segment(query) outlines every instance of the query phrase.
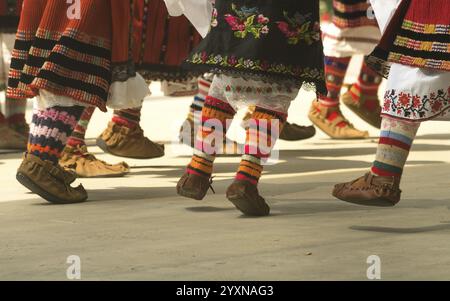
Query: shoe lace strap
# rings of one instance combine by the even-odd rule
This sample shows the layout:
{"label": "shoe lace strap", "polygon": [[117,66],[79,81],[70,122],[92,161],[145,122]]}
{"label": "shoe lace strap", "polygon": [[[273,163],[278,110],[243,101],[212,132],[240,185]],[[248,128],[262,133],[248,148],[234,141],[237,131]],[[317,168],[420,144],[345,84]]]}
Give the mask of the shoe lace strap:
{"label": "shoe lace strap", "polygon": [[215,191],[212,185],[213,184],[213,180],[214,176],[213,176],[209,178],[209,190],[210,188],[213,193],[214,195],[215,193]]}
{"label": "shoe lace strap", "polygon": [[83,157],[89,160],[96,160],[96,159],[95,155],[91,154],[87,149],[87,148],[80,147],[78,144],[77,147],[76,151],[80,153]]}

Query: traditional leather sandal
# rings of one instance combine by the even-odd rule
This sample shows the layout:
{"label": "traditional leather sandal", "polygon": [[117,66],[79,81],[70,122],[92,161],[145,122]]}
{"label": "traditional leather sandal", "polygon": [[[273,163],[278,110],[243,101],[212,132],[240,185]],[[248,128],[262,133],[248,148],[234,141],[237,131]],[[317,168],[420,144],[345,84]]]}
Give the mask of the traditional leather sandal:
{"label": "traditional leather sandal", "polygon": [[[347,120],[343,116],[339,109],[333,108],[333,110],[338,110],[340,115],[332,121],[330,121],[326,118],[330,109],[328,108],[319,108],[319,105],[315,102],[313,102],[308,116],[312,123],[333,139],[365,139],[369,137],[369,133],[366,131],[361,131],[357,129]],[[338,126],[338,125],[343,122],[347,124],[342,127]]]}
{"label": "traditional leather sandal", "polygon": [[93,178],[116,177],[122,177],[129,173],[130,169],[127,163],[123,162],[115,164],[109,164],[104,161],[97,159],[93,154],[89,153],[86,146],[81,146],[74,147],[66,146],[59,161],[60,165],[67,170],[70,170],[76,173],[79,178]]}
{"label": "traditional leather sandal", "polygon": [[51,203],[60,204],[68,204],[84,202],[88,197],[87,193],[81,184],[80,186],[74,188],[69,185],[75,181],[76,177],[75,173],[68,172],[58,165],[54,165],[51,161],[44,161],[38,157],[30,154],[24,153],[23,160],[17,172],[16,177],[18,181],[32,192],[36,193],[44,199]]}
{"label": "traditional leather sandal", "polygon": [[349,91],[342,95],[341,99],[344,104],[352,111],[362,119],[369,124],[379,129],[381,128],[381,120],[382,122],[381,113],[382,110],[380,105],[379,100],[374,101],[375,108],[369,110],[366,106],[366,102],[367,100],[364,96],[360,97],[359,101],[354,100],[352,95]]}
{"label": "traditional leather sandal", "polygon": [[268,216],[270,213],[270,208],[265,201],[263,197],[261,197],[258,191],[257,186],[247,181],[235,180],[228,188],[226,194],[229,201],[239,210],[245,215],[250,216]]}
{"label": "traditional leather sandal", "polygon": [[212,178],[206,178],[206,177],[188,173],[186,172],[179,181],[177,185],[177,193],[181,196],[197,200],[203,200],[206,195],[208,190],[211,189],[214,194],[215,192],[212,186]]}
{"label": "traditional leather sandal", "polygon": [[372,175],[371,173],[367,173],[366,175],[350,182],[335,185],[332,195],[337,198],[346,202],[361,205],[369,206],[388,207],[396,205],[400,201],[401,191],[399,187],[400,179],[399,177],[384,177]]}
{"label": "traditional leather sandal", "polygon": [[164,156],[164,145],[158,144],[153,142],[143,135],[143,131],[139,126],[133,129],[118,125],[110,121],[106,130],[97,138],[96,143],[102,150],[115,156],[138,159],[150,159]]}

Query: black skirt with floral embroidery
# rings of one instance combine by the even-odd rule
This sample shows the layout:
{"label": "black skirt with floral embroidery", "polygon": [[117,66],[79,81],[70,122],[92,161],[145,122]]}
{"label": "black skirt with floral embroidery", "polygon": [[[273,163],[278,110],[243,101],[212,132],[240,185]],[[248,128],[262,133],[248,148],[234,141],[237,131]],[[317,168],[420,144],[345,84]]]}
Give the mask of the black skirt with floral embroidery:
{"label": "black skirt with floral embroidery", "polygon": [[319,22],[319,0],[302,1],[298,0],[216,0],[210,33],[191,54],[184,65],[188,68],[202,70],[206,72],[221,73],[247,78],[265,80],[292,80],[298,83],[299,87],[305,83],[315,85],[317,92],[325,93],[323,48],[321,38]]}

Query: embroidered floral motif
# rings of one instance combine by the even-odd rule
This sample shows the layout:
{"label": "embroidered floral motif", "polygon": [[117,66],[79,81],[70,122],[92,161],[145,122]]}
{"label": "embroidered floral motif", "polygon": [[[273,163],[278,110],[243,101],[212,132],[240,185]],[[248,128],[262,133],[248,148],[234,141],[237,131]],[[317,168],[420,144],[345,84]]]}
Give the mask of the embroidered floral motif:
{"label": "embroidered floral motif", "polygon": [[384,98],[383,113],[400,117],[411,119],[424,119],[431,118],[440,114],[444,113],[445,110],[450,109],[450,86],[446,92],[443,89],[433,92],[428,95],[413,95],[409,93],[401,92],[399,93],[394,89],[387,91]]}
{"label": "embroidered floral motif", "polygon": [[232,9],[236,15],[228,14],[224,16],[226,21],[234,32],[235,37],[245,39],[248,34],[252,34],[254,38],[260,39],[261,35],[266,35],[269,33],[269,29],[268,24],[270,20],[262,14],[260,14],[257,7],[252,8],[248,8],[244,6],[238,9],[236,5],[232,3]]}
{"label": "embroidered floral motif", "polygon": [[218,25],[218,13],[217,8],[214,8],[213,11],[212,16],[211,27],[217,27]]}
{"label": "embroidered floral motif", "polygon": [[304,78],[319,80],[324,80],[324,72],[316,68],[304,68],[297,66],[293,66],[261,60],[255,60],[232,56],[226,56],[211,54],[204,52],[193,54],[191,58],[187,62],[194,64],[200,64],[215,65],[223,67],[229,67],[244,70],[261,71]]}
{"label": "embroidered floral motif", "polygon": [[275,92],[282,93],[292,93],[294,89],[293,87],[289,86],[285,86],[277,85],[265,87],[246,86],[236,85],[237,86],[230,85],[226,85],[225,87],[225,91],[227,92],[240,93],[244,93],[260,95],[271,94]]}
{"label": "embroidered floral motif", "polygon": [[297,45],[300,41],[304,41],[307,45],[311,45],[315,42],[320,40],[320,26],[318,22],[311,24],[311,14],[303,15],[297,13],[292,17],[289,16],[288,12],[284,11],[283,13],[286,21],[276,22],[281,32],[285,35],[288,40],[288,44]]}

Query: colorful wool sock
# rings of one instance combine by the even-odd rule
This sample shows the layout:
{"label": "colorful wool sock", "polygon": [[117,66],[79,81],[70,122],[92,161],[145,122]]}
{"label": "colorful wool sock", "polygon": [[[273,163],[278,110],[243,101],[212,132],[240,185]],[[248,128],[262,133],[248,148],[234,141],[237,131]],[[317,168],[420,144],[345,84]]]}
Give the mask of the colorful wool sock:
{"label": "colorful wool sock", "polygon": [[208,96],[211,83],[212,82],[207,79],[202,77],[198,79],[198,85],[199,91],[197,95],[195,96],[193,101],[190,107],[189,113],[187,118],[194,126],[196,128],[201,125],[200,118],[201,114],[205,101],[206,97]]}
{"label": "colorful wool sock", "polygon": [[[262,159],[266,159],[269,157],[272,150],[287,119],[287,114],[273,111],[258,107],[256,107],[255,110],[248,121],[246,142],[245,147],[245,153],[242,157],[235,179],[247,181],[255,185],[257,185],[263,170]],[[278,121],[278,128],[272,128],[272,121]]]}
{"label": "colorful wool sock", "polygon": [[79,106],[65,107],[56,106],[43,110],[35,110],[33,114],[30,130],[30,135],[27,150],[28,153],[38,156],[43,160],[48,160],[52,162],[56,165],[67,142],[67,137],[71,135],[83,111],[84,107]]}
{"label": "colorful wool sock", "polygon": [[231,120],[236,113],[229,103],[212,97],[208,96],[203,107],[201,117],[202,125],[199,129],[195,143],[193,158],[187,168],[188,173],[207,177],[211,177],[214,159],[223,147],[223,141],[227,128],[227,120]]}
{"label": "colorful wool sock", "polygon": [[350,94],[355,102],[359,102],[361,101],[368,110],[372,110],[376,109],[379,105],[378,92],[379,87],[383,79],[364,62],[358,80],[355,84],[353,84],[350,90]]}
{"label": "colorful wool sock", "polygon": [[141,115],[141,111],[142,107],[138,107],[140,108],[135,108],[119,110],[114,110],[112,121],[113,122],[118,125],[126,127],[131,129],[135,128],[139,126]]}
{"label": "colorful wool sock", "polygon": [[15,125],[26,124],[25,116],[27,100],[25,99],[14,99],[6,98],[5,101],[5,114],[6,122],[11,125]]}
{"label": "colorful wool sock", "polygon": [[86,145],[85,138],[86,131],[93,114],[95,110],[95,107],[88,107],[84,109],[84,110],[74,130],[71,135],[68,139],[67,141],[67,145],[74,148],[79,147],[85,146]]}
{"label": "colorful wool sock", "polygon": [[374,162],[371,171],[374,175],[381,176],[390,176],[401,177],[409,152],[421,123],[415,123],[398,120],[386,117],[383,117],[382,121],[380,138],[375,161]]}
{"label": "colorful wool sock", "polygon": [[[340,103],[340,95],[344,80],[347,69],[351,60],[351,57],[338,58],[334,57],[325,57],[325,68],[326,84],[328,92],[327,96],[323,95],[319,95],[318,101],[322,107],[333,108],[338,108]],[[327,119],[331,122],[340,115],[337,110],[331,110],[327,117]],[[336,126],[343,127],[346,125],[346,122],[341,122]]]}

